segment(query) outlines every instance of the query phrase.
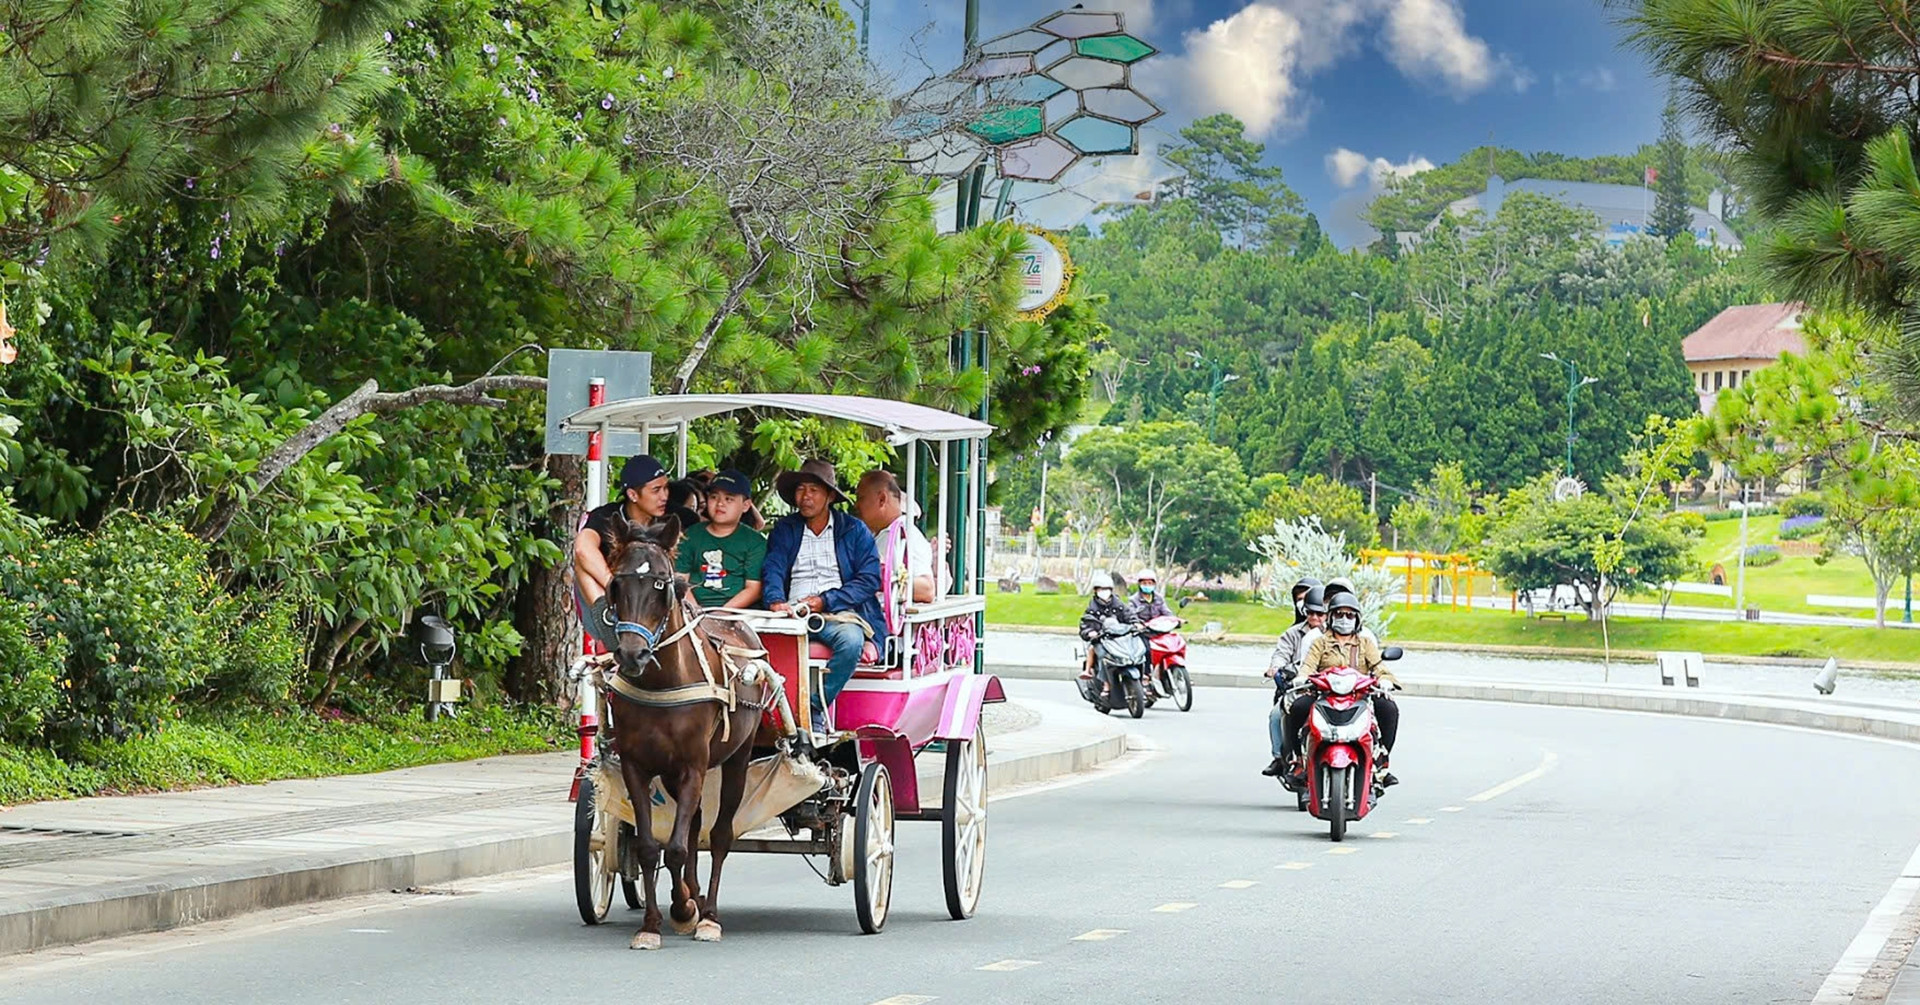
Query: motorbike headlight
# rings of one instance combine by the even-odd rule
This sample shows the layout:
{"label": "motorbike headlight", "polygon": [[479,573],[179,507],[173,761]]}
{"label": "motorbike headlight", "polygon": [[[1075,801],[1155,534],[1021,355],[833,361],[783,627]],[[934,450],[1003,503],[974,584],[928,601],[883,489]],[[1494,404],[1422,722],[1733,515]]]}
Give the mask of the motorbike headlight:
{"label": "motorbike headlight", "polygon": [[1359,676],[1350,670],[1345,670],[1330,675],[1328,681],[1330,689],[1335,695],[1349,695],[1357,685]]}

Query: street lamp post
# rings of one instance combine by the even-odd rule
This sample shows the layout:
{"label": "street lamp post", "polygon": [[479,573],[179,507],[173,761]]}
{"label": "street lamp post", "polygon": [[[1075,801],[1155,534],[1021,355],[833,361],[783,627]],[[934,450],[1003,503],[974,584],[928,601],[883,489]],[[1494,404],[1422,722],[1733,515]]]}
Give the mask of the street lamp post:
{"label": "street lamp post", "polygon": [[1374,322],[1374,307],[1372,298],[1350,290],[1348,296],[1366,302],[1368,310],[1368,332],[1370,336],[1372,334]]}
{"label": "street lamp post", "polygon": [[1565,472],[1568,477],[1573,476],[1573,448],[1576,441],[1576,435],[1574,431],[1574,405],[1576,392],[1582,387],[1598,382],[1598,378],[1589,376],[1583,377],[1579,374],[1577,366],[1570,361],[1562,359],[1552,352],[1538,354],[1542,358],[1559,363],[1567,369],[1569,382],[1566,394],[1567,415],[1566,428],[1566,461]]}
{"label": "street lamp post", "polygon": [[1236,374],[1223,372],[1223,368],[1218,362],[1206,359],[1198,351],[1188,350],[1186,355],[1195,360],[1196,366],[1205,365],[1211,366],[1212,374],[1208,399],[1208,439],[1212,440],[1214,436],[1218,394],[1225,385],[1241,378]]}

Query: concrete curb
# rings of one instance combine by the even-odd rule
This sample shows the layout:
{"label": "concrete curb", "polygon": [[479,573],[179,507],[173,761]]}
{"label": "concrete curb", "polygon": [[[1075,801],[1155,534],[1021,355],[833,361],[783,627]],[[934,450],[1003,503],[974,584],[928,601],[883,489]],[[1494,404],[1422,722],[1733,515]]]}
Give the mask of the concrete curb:
{"label": "concrete curb", "polygon": [[[409,847],[379,846],[250,862],[117,885],[104,884],[0,905],[0,956],[208,922],[261,910],[391,890],[399,890],[564,863],[572,855],[572,806],[564,801],[564,779],[555,796],[553,822],[472,837],[415,842]],[[1125,732],[1108,727],[1097,736],[1083,735],[1062,746],[989,760],[989,787],[1033,783],[1085,770],[1123,756],[1129,747]],[[942,769],[934,762],[921,771],[923,783],[931,772],[935,802]],[[555,910],[572,910],[570,901],[555,906]]]}
{"label": "concrete curb", "polygon": [[[1403,692],[1410,696],[1631,711],[1761,723],[1920,742],[1920,706],[1903,716],[1893,708],[1894,715],[1880,714],[1874,706],[1837,704],[1823,709],[1808,701],[1755,695],[1746,696],[1680,691],[1644,691],[1618,687],[1489,682],[1427,681],[1405,679]],[[1077,668],[1068,665],[992,664],[987,670],[1003,678],[1069,681],[1077,675]],[[1194,686],[1272,689],[1270,681],[1250,675],[1189,671]]]}
{"label": "concrete curb", "polygon": [[[1389,641],[1411,651],[1441,651],[1504,656],[1526,659],[1576,659],[1599,662],[1607,655],[1602,649],[1574,647],[1529,646],[1406,640],[1397,637]],[[1705,653],[1703,658],[1712,663],[1727,665],[1789,666],[1821,667],[1826,658]],[[1841,661],[1844,669],[1910,674],[1920,674],[1920,663],[1848,659]],[[1188,635],[1190,643],[1272,646],[1273,637],[1264,635],[1227,633],[1219,636]],[[1001,632],[1069,636],[1076,635],[1076,628],[1051,625],[988,624],[988,633]],[[1618,661],[1654,662],[1657,654],[1653,651],[1614,649],[1611,657]]]}

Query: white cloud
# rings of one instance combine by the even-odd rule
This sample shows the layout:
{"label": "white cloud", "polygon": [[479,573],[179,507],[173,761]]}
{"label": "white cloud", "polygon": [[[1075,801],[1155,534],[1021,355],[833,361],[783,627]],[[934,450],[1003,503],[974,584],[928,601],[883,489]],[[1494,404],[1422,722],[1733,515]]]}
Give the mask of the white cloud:
{"label": "white cloud", "polygon": [[1426,157],[1410,156],[1405,162],[1395,163],[1383,157],[1369,158],[1364,154],[1342,147],[1326,155],[1324,163],[1329,176],[1342,188],[1351,188],[1364,177],[1369,180],[1371,189],[1383,188],[1390,179],[1408,177],[1434,169],[1435,165]]}
{"label": "white cloud", "polygon": [[1463,13],[1452,0],[1393,0],[1381,35],[1389,60],[1408,77],[1436,81],[1463,95],[1485,90],[1497,77],[1502,67],[1485,42],[1466,32]]}
{"label": "white cloud", "polygon": [[1116,11],[1124,15],[1127,32],[1138,35],[1151,31],[1155,24],[1156,16],[1154,0],[1107,0],[1097,6],[1101,9]]}
{"label": "white cloud", "polygon": [[[1266,137],[1281,127],[1301,124],[1312,104],[1305,80],[1354,53],[1367,27],[1377,27],[1379,46],[1393,65],[1406,77],[1439,86],[1463,98],[1502,82],[1524,94],[1538,78],[1467,31],[1459,0],[1253,0],[1231,15],[1184,35],[1184,53],[1157,63],[1181,92],[1187,92],[1195,114],[1230,113],[1245,122],[1250,136]],[[1151,9],[1151,0],[1128,0]]]}
{"label": "white cloud", "polygon": [[1297,17],[1272,3],[1258,2],[1185,37],[1184,67],[1204,104],[1213,109],[1227,112],[1244,122],[1250,135],[1268,135],[1277,125],[1296,117],[1295,103],[1299,93],[1294,77],[1299,71],[1299,49],[1306,33]]}

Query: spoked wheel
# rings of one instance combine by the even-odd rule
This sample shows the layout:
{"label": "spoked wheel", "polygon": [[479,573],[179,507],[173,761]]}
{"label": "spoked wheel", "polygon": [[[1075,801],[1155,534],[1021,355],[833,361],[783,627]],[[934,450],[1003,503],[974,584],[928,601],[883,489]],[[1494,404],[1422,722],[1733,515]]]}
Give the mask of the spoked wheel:
{"label": "spoked wheel", "polygon": [[596,810],[595,782],[592,773],[581,779],[575,811],[573,867],[577,906],[583,922],[591,927],[605,921],[610,909],[617,873],[603,867],[612,857],[604,847],[608,812]]}
{"label": "spoked wheel", "polygon": [[983,881],[987,816],[987,761],[984,728],[978,726],[973,740],[948,740],[946,769],[941,821],[942,831],[943,878],[948,911],[953,920],[964,920],[972,916],[978,903]]}
{"label": "spoked wheel", "polygon": [[1167,672],[1170,679],[1172,695],[1178,708],[1183,712],[1191,710],[1193,701],[1192,686],[1187,669],[1183,666],[1172,666]]}
{"label": "spoked wheel", "polygon": [[1327,815],[1331,839],[1335,842],[1342,842],[1346,834],[1348,805],[1353,769],[1349,767],[1337,769],[1327,769],[1329,784],[1326,790],[1328,800]]}
{"label": "spoked wheel", "polygon": [[894,855],[893,835],[894,809],[890,778],[885,766],[874,761],[863,768],[857,788],[853,838],[853,880],[856,911],[862,932],[875,935],[884,927],[890,903]]}
{"label": "spoked wheel", "polygon": [[1129,678],[1124,681],[1126,706],[1131,717],[1137,719],[1143,717],[1146,707],[1143,682],[1137,678]]}

